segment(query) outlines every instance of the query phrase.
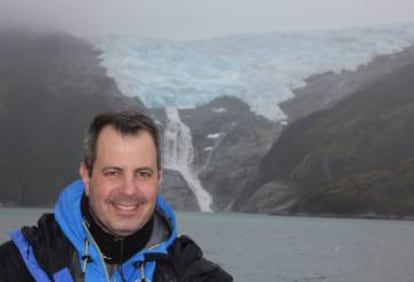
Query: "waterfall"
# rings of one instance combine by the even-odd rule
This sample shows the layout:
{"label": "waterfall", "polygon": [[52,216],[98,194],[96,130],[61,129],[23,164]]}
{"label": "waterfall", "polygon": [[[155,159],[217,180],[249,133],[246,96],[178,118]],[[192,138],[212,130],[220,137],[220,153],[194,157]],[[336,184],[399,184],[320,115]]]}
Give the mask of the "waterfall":
{"label": "waterfall", "polygon": [[212,212],[211,203],[212,205],[212,196],[203,188],[197,175],[194,171],[193,167],[194,151],[190,129],[181,121],[178,110],[176,108],[168,107],[166,109],[167,122],[164,137],[164,166],[168,169],[180,172],[183,177],[194,194],[196,198],[201,211],[206,212]]}

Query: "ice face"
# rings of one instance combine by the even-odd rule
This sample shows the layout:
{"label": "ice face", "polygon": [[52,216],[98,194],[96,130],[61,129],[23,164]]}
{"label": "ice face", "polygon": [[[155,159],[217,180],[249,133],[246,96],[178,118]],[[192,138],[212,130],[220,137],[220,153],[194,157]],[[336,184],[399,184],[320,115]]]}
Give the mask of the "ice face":
{"label": "ice face", "polygon": [[166,107],[187,108],[206,103],[220,96],[232,96],[240,98],[248,104],[253,111],[272,120],[281,120],[286,117],[277,104],[292,97],[292,90],[305,85],[304,79],[311,75],[328,71],[354,70],[360,65],[368,62],[378,55],[396,52],[414,43],[414,24],[355,29],[288,33],[248,34],[215,39],[179,42],[112,35],[90,38],[93,43],[104,52],[102,56],[102,63],[108,70],[108,75],[114,77],[123,93],[129,96],[139,96],[148,107]]}

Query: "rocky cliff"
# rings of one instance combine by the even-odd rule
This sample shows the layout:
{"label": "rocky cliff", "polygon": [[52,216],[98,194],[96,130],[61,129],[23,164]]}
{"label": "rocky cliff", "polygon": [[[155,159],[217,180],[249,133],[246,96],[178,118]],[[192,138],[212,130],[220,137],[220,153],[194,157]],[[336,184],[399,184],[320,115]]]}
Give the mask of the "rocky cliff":
{"label": "rocky cliff", "polygon": [[397,70],[402,68],[411,64],[414,56],[414,45],[401,51],[390,55],[383,55],[374,57],[372,61],[367,64],[361,65],[354,71],[343,71],[339,73],[330,72],[314,75],[306,79],[306,85],[302,88],[294,90],[294,98],[280,104],[281,109],[287,114],[289,123],[313,113],[330,107],[334,105],[342,99],[354,93],[364,86],[393,73]]}
{"label": "rocky cliff", "polygon": [[[408,48],[402,52],[377,58],[353,72],[327,73],[310,77],[305,88],[297,89],[295,98],[280,105],[289,117],[287,126],[272,122],[253,113],[246,104],[235,98],[221,97],[193,109],[178,110],[181,120],[190,128],[194,153],[193,170],[203,186],[213,197],[213,209],[281,214],[322,214],[352,216],[399,216],[414,215],[414,194],[412,189],[414,182],[414,92],[414,48]],[[146,112],[155,117],[162,132],[167,128],[167,119],[164,109],[146,109],[139,99],[123,96],[100,63],[100,52],[84,40],[59,32],[14,31],[0,31],[0,128],[2,135],[0,142],[0,202],[4,204],[52,205],[61,188],[77,177],[77,169],[82,153],[82,133],[92,117],[98,112],[110,109],[131,108]],[[198,206],[195,197],[180,173],[166,169],[160,191],[176,209],[197,210]]]}
{"label": "rocky cliff", "polygon": [[[60,32],[44,32],[24,30],[2,30],[0,34],[0,113],[0,129],[3,133],[0,143],[0,203],[8,205],[52,205],[59,191],[72,180],[78,177],[77,168],[82,156],[82,136],[85,128],[96,113],[111,109],[138,109],[156,117],[162,133],[167,125],[164,109],[147,110],[139,99],[126,97],[119,91],[114,80],[106,75],[106,69],[101,66],[99,57],[101,53],[85,40]],[[252,113],[246,104],[237,99],[224,97],[194,109],[180,110],[181,119],[190,127],[193,137],[195,156],[194,168],[204,187],[214,196],[214,211],[229,208],[246,180],[252,176],[259,161],[268,149],[278,131],[276,126],[267,120]],[[181,175],[175,171],[166,170],[160,190],[174,208],[184,210],[197,210],[198,206],[192,193]]]}
{"label": "rocky cliff", "polygon": [[146,110],[140,101],[122,96],[113,79],[106,76],[106,70],[100,66],[99,51],[85,41],[65,33],[15,30],[1,30],[0,35],[0,127],[1,134],[0,145],[0,200],[3,204],[52,205],[58,192],[77,176],[77,169],[82,153],[82,137],[84,129],[96,113],[104,110],[124,108],[135,108]]}
{"label": "rocky cliff", "polygon": [[[269,149],[272,142],[276,139],[282,128],[280,124],[275,124],[264,118],[253,113],[246,104],[236,98],[222,97],[216,99],[209,103],[192,109],[180,110],[181,120],[190,128],[194,149],[194,171],[199,178],[203,187],[214,197],[213,210],[230,210],[236,197],[240,194],[244,185],[255,173],[259,162]],[[162,187],[162,191],[174,206],[191,210],[197,209],[194,196],[189,191],[183,178],[178,174],[167,170]],[[160,123],[161,130],[165,128],[166,118],[163,110],[152,111]]]}
{"label": "rocky cliff", "polygon": [[[246,211],[295,214],[315,214],[355,216],[401,216],[414,215],[414,75],[414,58],[412,48],[402,55],[407,55],[404,60],[368,79],[358,84],[351,94],[335,103],[331,103],[330,107],[297,120],[287,127],[262,161],[257,174],[245,188],[237,203],[237,208]],[[332,74],[329,74],[326,84],[321,79],[318,85],[332,84],[329,89],[316,87],[311,82],[310,89],[301,91],[315,91],[313,97],[319,97],[338,88],[338,84],[332,83]],[[344,74],[349,78],[352,74]],[[393,59],[390,57],[379,60]]]}

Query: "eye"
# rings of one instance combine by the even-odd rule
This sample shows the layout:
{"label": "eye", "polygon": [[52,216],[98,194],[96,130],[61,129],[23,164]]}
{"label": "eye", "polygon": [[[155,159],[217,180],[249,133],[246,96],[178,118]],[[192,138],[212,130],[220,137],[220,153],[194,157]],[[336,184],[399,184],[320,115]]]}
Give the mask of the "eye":
{"label": "eye", "polygon": [[104,172],[104,176],[111,177],[117,176],[120,175],[120,171],[118,170],[111,169],[109,170],[105,170]]}
{"label": "eye", "polygon": [[136,174],[138,178],[143,179],[150,179],[152,177],[153,173],[151,170],[138,170]]}

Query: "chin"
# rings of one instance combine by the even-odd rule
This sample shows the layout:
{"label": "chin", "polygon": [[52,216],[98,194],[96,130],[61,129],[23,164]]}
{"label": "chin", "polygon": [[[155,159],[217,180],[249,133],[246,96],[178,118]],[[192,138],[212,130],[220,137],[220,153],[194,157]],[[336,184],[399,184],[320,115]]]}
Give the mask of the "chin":
{"label": "chin", "polygon": [[118,236],[123,236],[123,237],[131,235],[136,232],[139,228],[135,227],[127,227],[123,226],[123,227],[114,228],[112,229],[112,233]]}

